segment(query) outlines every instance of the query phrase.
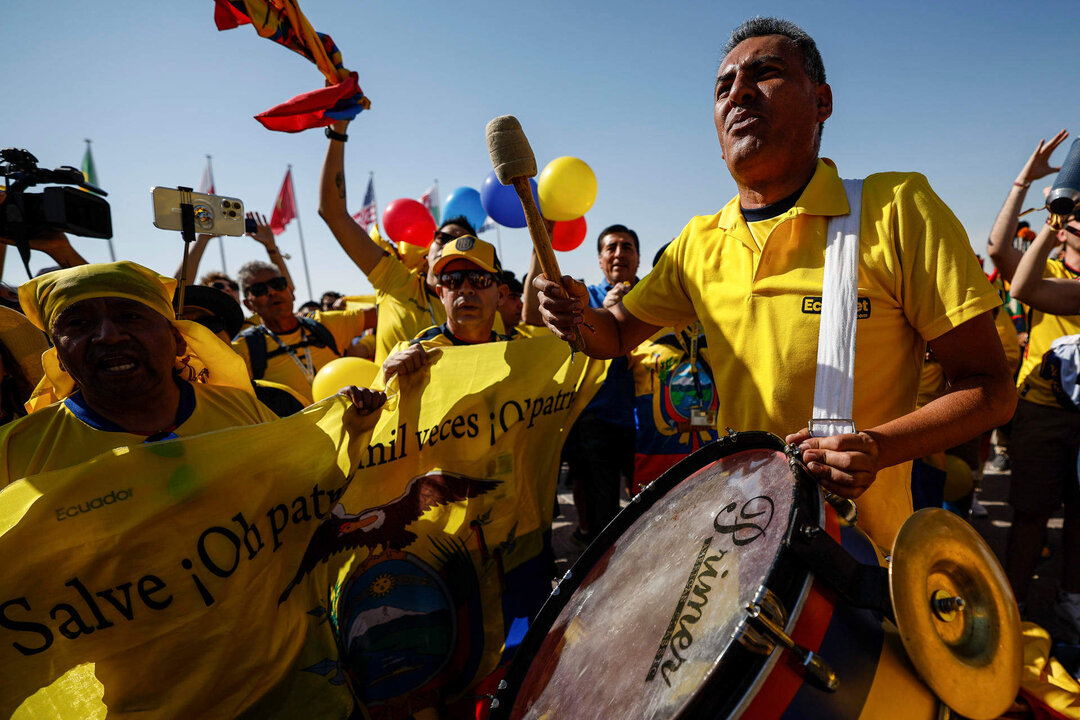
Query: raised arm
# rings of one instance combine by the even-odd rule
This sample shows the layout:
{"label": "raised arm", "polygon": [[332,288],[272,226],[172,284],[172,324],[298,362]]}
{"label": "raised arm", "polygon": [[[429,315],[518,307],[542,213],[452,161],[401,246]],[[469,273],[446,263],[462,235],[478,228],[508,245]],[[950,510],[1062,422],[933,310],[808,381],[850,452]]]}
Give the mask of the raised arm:
{"label": "raised arm", "polygon": [[532,280],[538,291],[540,311],[544,323],[557,337],[568,341],[573,338],[575,328],[580,332],[584,345],[584,352],[592,358],[609,359],[625,355],[661,328],[645,322],[630,314],[621,302],[609,308],[590,309],[587,287],[569,276],[563,276],[561,285],[551,281],[541,274]]}
{"label": "raised arm", "polygon": [[[207,234],[199,234],[188,249],[187,256],[187,274],[182,280],[184,285],[193,285],[197,276],[197,271],[208,243],[214,236]],[[184,265],[182,260],[176,270],[173,276],[180,281]]]}
{"label": "raised arm", "polygon": [[[330,139],[320,179],[319,213],[345,252],[358,268],[368,276],[386,252],[374,242],[367,233],[352,217],[347,210],[346,189],[344,169],[344,141]],[[341,121],[331,126],[334,132],[345,135],[348,125],[348,121]]]}
{"label": "raised arm", "polygon": [[1066,230],[1060,230],[1049,224],[1044,224],[1028,251],[1023,254],[1014,274],[1009,295],[1038,310],[1055,315],[1074,315],[1080,312],[1080,285],[1074,279],[1042,277],[1049,253],[1058,242],[1064,241],[1063,234]]}
{"label": "raised arm", "polygon": [[247,235],[264,246],[271,262],[276,266],[283,277],[287,280],[290,291],[294,291],[295,287],[285,261],[284,257],[276,245],[276,238],[267,221],[266,217],[257,213],[248,212],[246,216],[256,222],[256,231]]}
{"label": "raised arm", "polygon": [[[65,233],[59,230],[44,229],[29,240],[29,249],[47,253],[62,269],[87,264],[86,260],[74,249]],[[5,237],[0,237],[0,244],[13,246],[15,242]],[[0,255],[0,261],[5,259]]]}
{"label": "raised arm", "polygon": [[990,258],[1005,280],[1011,282],[1022,253],[1012,246],[1012,240],[1015,235],[1019,215],[1029,187],[1036,180],[1058,171],[1060,168],[1049,165],[1049,159],[1053,152],[1069,135],[1064,128],[1049,141],[1041,140],[1033,153],[1029,158],[1015,180],[992,228],[987,247]]}

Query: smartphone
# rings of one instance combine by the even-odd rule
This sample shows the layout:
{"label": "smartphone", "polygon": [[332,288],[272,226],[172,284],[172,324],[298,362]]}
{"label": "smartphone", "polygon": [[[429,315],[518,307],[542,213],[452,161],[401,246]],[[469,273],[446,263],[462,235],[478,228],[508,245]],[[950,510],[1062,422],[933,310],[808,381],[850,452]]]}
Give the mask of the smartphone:
{"label": "smartphone", "polygon": [[[246,226],[243,203],[240,199],[194,192],[190,192],[194,213],[195,233],[217,235],[240,236],[250,231]],[[154,213],[154,225],[161,229],[178,231],[182,230],[181,210],[181,193],[177,188],[153,187],[152,194]]]}

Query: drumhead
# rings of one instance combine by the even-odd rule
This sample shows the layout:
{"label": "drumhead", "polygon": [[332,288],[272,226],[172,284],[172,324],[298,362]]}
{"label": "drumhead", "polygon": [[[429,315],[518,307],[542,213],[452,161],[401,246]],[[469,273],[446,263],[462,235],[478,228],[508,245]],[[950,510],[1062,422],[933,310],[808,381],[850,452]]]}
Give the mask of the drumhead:
{"label": "drumhead", "polygon": [[721,717],[735,707],[767,659],[744,650],[736,639],[746,622],[746,608],[768,586],[793,607],[806,584],[807,572],[785,556],[784,547],[797,506],[818,498],[796,479],[780,439],[767,433],[740,433],[699,450],[653,483],[609,525],[562,581],[537,618],[506,677],[506,688],[496,697],[492,718],[657,718]]}

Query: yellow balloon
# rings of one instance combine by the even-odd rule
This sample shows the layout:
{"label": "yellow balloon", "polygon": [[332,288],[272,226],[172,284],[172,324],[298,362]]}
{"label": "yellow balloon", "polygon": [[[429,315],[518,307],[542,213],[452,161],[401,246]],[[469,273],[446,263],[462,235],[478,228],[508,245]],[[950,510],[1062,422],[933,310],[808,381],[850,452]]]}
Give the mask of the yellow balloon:
{"label": "yellow balloon", "polygon": [[370,387],[379,370],[379,366],[370,360],[354,357],[341,357],[330,361],[317,372],[312,385],[312,395],[315,402],[322,400],[335,394],[342,388],[351,385],[362,387]]}
{"label": "yellow balloon", "polygon": [[956,502],[972,491],[974,484],[974,478],[972,469],[964,460],[953,455],[946,455],[946,475],[943,496],[944,500],[950,502]]}
{"label": "yellow balloon", "polygon": [[597,181],[594,173],[588,164],[578,158],[563,156],[549,162],[537,179],[538,191],[542,213],[546,218],[556,221],[567,221],[576,219],[584,215],[594,204],[597,193]]}

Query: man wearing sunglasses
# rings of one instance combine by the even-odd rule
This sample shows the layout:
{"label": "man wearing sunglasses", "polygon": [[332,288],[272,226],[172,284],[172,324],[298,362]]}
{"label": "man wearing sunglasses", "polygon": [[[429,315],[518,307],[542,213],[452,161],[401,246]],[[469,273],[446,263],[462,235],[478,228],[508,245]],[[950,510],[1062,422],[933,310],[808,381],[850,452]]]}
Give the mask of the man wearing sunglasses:
{"label": "man wearing sunglasses", "polygon": [[288,281],[275,266],[259,261],[252,261],[240,268],[238,275],[241,285],[244,305],[261,319],[261,324],[243,331],[234,340],[232,346],[244,359],[254,380],[268,380],[291,388],[305,400],[305,405],[312,402],[311,385],[315,375],[322,366],[343,354],[351,345],[352,341],[375,323],[375,309],[332,311],[318,311],[311,317],[298,317],[294,311],[295,298]]}
{"label": "man wearing sunglasses", "polygon": [[436,291],[447,318],[443,324],[428,328],[411,340],[399,344],[382,365],[387,378],[397,373],[405,374],[418,370],[430,362],[429,349],[451,345],[469,345],[511,339],[493,329],[500,309],[507,302],[508,288],[501,278],[502,270],[494,248],[491,244],[467,234],[446,244],[431,269],[437,280]]}
{"label": "man wearing sunglasses", "polygon": [[[1049,164],[1052,153],[1069,135],[1064,129],[1048,142],[1041,140],[1015,180],[989,236],[988,253],[1004,279],[1010,282],[1010,296],[1030,307],[1028,345],[1017,379],[1019,401],[1013,420],[1009,457],[1011,466],[1010,503],[1015,511],[1006,550],[1005,569],[1022,609],[1044,544],[1047,521],[1064,505],[1063,552],[1061,582],[1055,605],[1056,613],[1071,634],[1080,634],[1080,554],[1074,550],[1080,541],[1080,489],[1077,478],[1077,455],[1080,450],[1080,415],[1069,387],[1069,357],[1061,353],[1077,346],[1068,337],[1080,334],[1080,209],[1063,218],[1048,218],[1024,253],[1011,244],[1027,191],[1033,182],[1059,170]],[[1047,260],[1052,248],[1062,247],[1059,257]]]}
{"label": "man wearing sunglasses", "polygon": [[[422,329],[446,322],[447,318],[436,294],[437,281],[432,270],[444,246],[449,242],[465,235],[476,236],[476,231],[464,216],[444,219],[435,234],[425,256],[410,268],[405,255],[390,253],[372,238],[365,229],[357,223],[347,209],[344,167],[344,151],[348,121],[340,121],[326,130],[330,140],[321,175],[319,213],[347,255],[366,276],[375,289],[378,308],[378,321],[376,332],[375,363],[381,363],[399,342],[412,339]],[[501,316],[496,318],[495,330],[501,333],[506,329]]]}

